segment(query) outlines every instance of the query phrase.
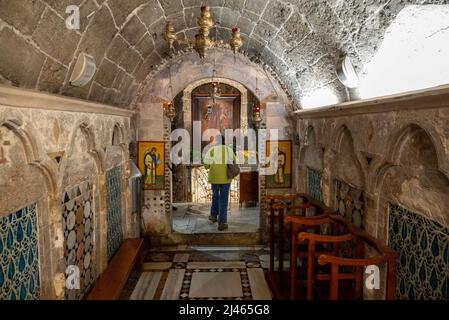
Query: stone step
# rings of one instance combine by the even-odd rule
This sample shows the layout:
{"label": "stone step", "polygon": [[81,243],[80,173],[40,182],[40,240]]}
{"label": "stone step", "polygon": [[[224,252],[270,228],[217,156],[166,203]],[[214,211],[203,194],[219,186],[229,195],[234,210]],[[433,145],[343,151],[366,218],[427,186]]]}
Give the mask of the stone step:
{"label": "stone step", "polygon": [[220,233],[216,233],[207,233],[187,234],[175,233],[162,237],[151,237],[150,239],[152,244],[157,245],[172,245],[183,244],[192,246],[193,245],[212,245],[239,246],[258,245],[262,244],[260,232],[244,232],[240,233],[226,232]]}

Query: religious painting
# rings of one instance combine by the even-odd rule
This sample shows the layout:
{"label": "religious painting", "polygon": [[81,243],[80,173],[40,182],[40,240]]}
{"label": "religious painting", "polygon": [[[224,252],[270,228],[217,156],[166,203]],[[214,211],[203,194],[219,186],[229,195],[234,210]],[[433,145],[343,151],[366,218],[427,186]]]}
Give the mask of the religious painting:
{"label": "religious painting", "polygon": [[[223,134],[227,129],[236,129],[239,125],[239,117],[240,117],[238,101],[236,97],[221,97],[214,102],[212,98],[206,97],[195,97],[195,101],[193,116],[193,121],[201,121],[201,132],[202,136],[208,130],[217,130]],[[202,141],[202,149],[209,144],[209,141]]]}
{"label": "religious painting", "polygon": [[215,129],[224,132],[224,130],[233,128],[233,99],[219,100],[214,104],[211,99],[200,99],[199,102],[200,114],[202,115],[201,120],[201,127],[203,132],[210,129]]}
{"label": "religious painting", "polygon": [[[288,140],[282,140],[280,141],[267,141],[266,150],[267,164],[271,166],[274,162],[277,164],[274,174],[266,176],[266,184],[267,188],[273,189],[280,188],[292,188],[292,141]],[[271,154],[271,148],[273,148],[273,154]]]}
{"label": "religious painting", "polygon": [[165,142],[149,141],[139,141],[138,144],[138,166],[142,174],[143,184],[144,190],[164,190],[165,174]]}

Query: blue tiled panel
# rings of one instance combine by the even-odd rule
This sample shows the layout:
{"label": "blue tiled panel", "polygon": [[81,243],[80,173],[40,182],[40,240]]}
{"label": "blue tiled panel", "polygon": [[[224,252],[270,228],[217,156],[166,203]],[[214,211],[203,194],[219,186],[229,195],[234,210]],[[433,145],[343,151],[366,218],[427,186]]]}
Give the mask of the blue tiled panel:
{"label": "blue tiled panel", "polygon": [[111,259],[121,245],[123,240],[122,223],[122,210],[121,179],[120,181],[121,173],[121,167],[116,167],[107,171],[106,177],[107,199],[107,223],[108,227],[107,232],[108,258]]}
{"label": "blue tiled panel", "polygon": [[397,205],[389,204],[389,246],[400,254],[397,273],[397,294],[399,299],[410,300],[424,299],[428,300],[449,299],[449,229],[434,221],[417,214]]}
{"label": "blue tiled panel", "polygon": [[76,186],[66,189],[63,195],[62,204],[64,239],[65,240],[64,253],[66,272],[68,267],[76,267],[79,272],[79,288],[67,288],[65,294],[66,300],[78,300],[83,298],[91,288],[95,277],[94,262],[95,257],[94,250],[94,210],[92,194],[92,185],[88,180]]}
{"label": "blue tiled panel", "polygon": [[38,252],[36,206],[33,204],[16,212],[4,217],[0,217],[0,300],[38,300],[40,296],[39,257]]}
{"label": "blue tiled panel", "polygon": [[322,190],[322,173],[318,171],[308,168],[307,167],[308,187],[308,194],[312,196],[315,200],[322,202],[323,201]]}

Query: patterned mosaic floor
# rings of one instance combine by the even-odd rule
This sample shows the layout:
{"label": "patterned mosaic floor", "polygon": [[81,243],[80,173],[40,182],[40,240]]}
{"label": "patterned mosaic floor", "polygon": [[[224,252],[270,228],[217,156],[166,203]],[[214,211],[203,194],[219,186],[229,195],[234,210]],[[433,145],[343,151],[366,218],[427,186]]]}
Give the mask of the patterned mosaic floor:
{"label": "patterned mosaic floor", "polygon": [[250,247],[185,247],[180,251],[180,247],[170,247],[148,252],[145,257],[142,269],[133,271],[121,295],[121,299],[142,300],[268,300],[273,297],[265,279],[264,273],[268,265],[269,252],[262,248]]}

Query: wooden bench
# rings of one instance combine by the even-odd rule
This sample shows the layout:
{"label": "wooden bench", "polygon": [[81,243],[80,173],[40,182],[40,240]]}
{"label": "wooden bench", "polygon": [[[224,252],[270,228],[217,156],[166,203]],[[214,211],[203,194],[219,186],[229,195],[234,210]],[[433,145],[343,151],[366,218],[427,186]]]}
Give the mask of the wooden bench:
{"label": "wooden bench", "polygon": [[93,288],[87,297],[87,300],[117,300],[136,262],[140,260],[144,245],[144,242],[142,238],[136,238],[134,239],[129,239],[125,240],[115,255],[106,269],[96,281]]}

